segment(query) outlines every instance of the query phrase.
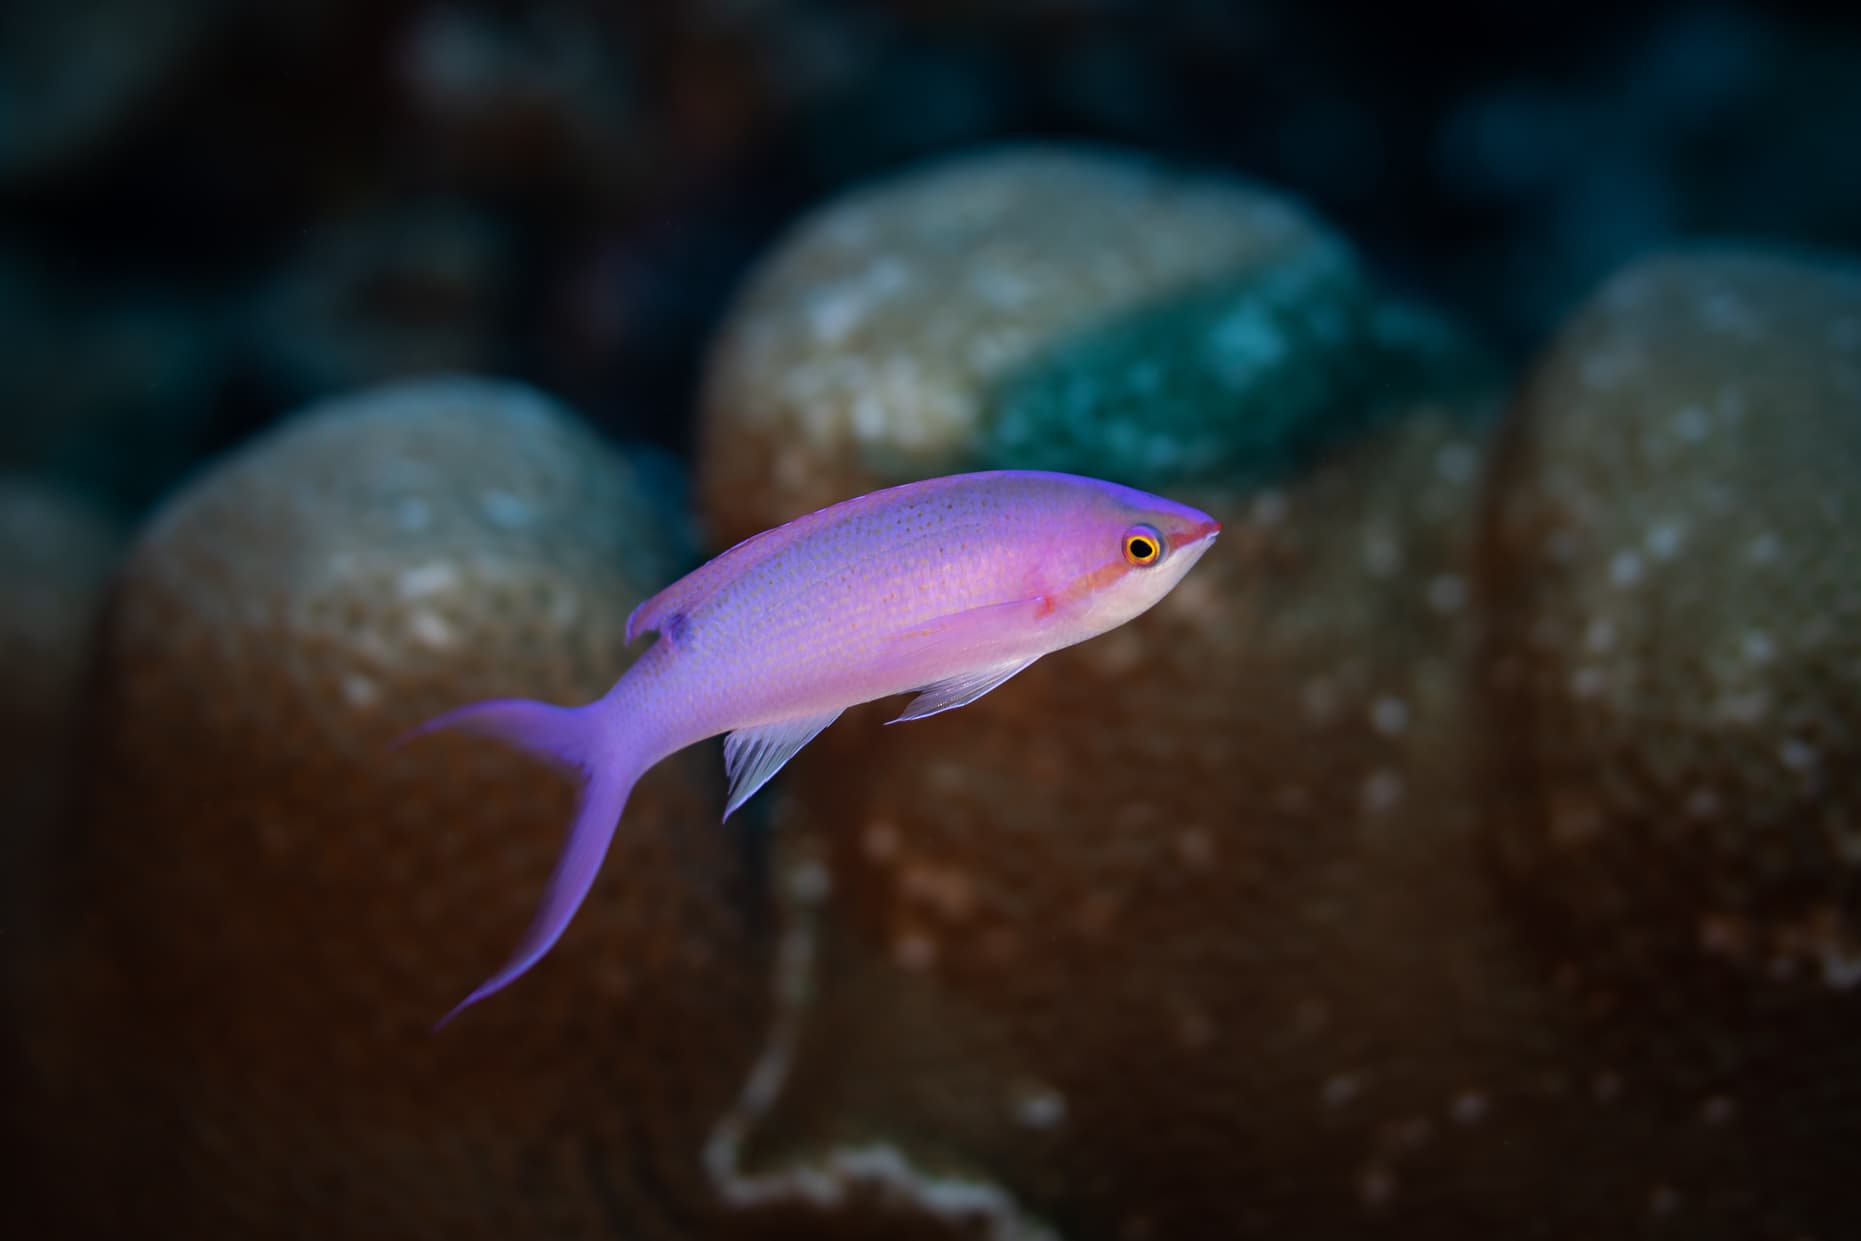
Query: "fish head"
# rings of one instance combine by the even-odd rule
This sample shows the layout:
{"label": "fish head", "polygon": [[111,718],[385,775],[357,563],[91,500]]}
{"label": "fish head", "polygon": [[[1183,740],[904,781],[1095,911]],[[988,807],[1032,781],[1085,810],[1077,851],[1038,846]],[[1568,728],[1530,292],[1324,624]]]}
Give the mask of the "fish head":
{"label": "fish head", "polygon": [[1167,596],[1212,546],[1222,524],[1205,512],[1168,498],[1109,483],[1100,483],[1075,509],[1051,568],[1057,571],[1050,596],[1062,622],[1083,637],[1107,631],[1140,615]]}

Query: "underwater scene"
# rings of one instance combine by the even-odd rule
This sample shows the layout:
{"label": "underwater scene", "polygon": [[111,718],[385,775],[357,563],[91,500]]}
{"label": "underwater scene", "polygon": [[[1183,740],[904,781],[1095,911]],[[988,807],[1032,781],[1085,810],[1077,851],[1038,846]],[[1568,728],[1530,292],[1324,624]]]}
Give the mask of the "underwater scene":
{"label": "underwater scene", "polygon": [[7,0],[0,17],[0,1210],[16,1238],[529,1241],[1853,1240],[1861,1237],[1861,7],[1832,3],[1339,4],[1202,0]]}

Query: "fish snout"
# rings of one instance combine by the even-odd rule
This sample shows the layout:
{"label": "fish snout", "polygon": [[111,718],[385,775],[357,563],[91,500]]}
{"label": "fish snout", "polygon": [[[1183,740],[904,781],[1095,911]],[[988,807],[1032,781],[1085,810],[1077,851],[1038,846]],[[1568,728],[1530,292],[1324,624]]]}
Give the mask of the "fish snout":
{"label": "fish snout", "polygon": [[1202,520],[1189,523],[1184,530],[1181,541],[1184,546],[1193,546],[1212,540],[1222,531],[1222,523],[1212,518],[1206,518]]}

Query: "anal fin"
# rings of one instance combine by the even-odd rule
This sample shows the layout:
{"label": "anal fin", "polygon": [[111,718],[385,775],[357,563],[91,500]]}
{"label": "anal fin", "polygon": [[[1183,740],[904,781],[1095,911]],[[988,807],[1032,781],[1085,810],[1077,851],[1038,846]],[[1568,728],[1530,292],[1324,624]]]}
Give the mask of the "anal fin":
{"label": "anal fin", "polygon": [[799,751],[842,713],[838,708],[824,713],[734,731],[725,740],[725,754],[728,783],[727,805],[724,814],[726,819],[766,783]]}

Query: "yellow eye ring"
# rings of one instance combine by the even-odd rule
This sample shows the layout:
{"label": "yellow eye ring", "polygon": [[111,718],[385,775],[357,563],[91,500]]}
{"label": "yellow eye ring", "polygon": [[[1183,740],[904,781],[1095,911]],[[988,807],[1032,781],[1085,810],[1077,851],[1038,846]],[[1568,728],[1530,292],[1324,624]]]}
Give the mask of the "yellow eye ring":
{"label": "yellow eye ring", "polygon": [[1161,534],[1153,527],[1146,524],[1139,524],[1128,529],[1122,537],[1122,550],[1127,563],[1135,567],[1149,567],[1158,562],[1164,552],[1164,544]]}

